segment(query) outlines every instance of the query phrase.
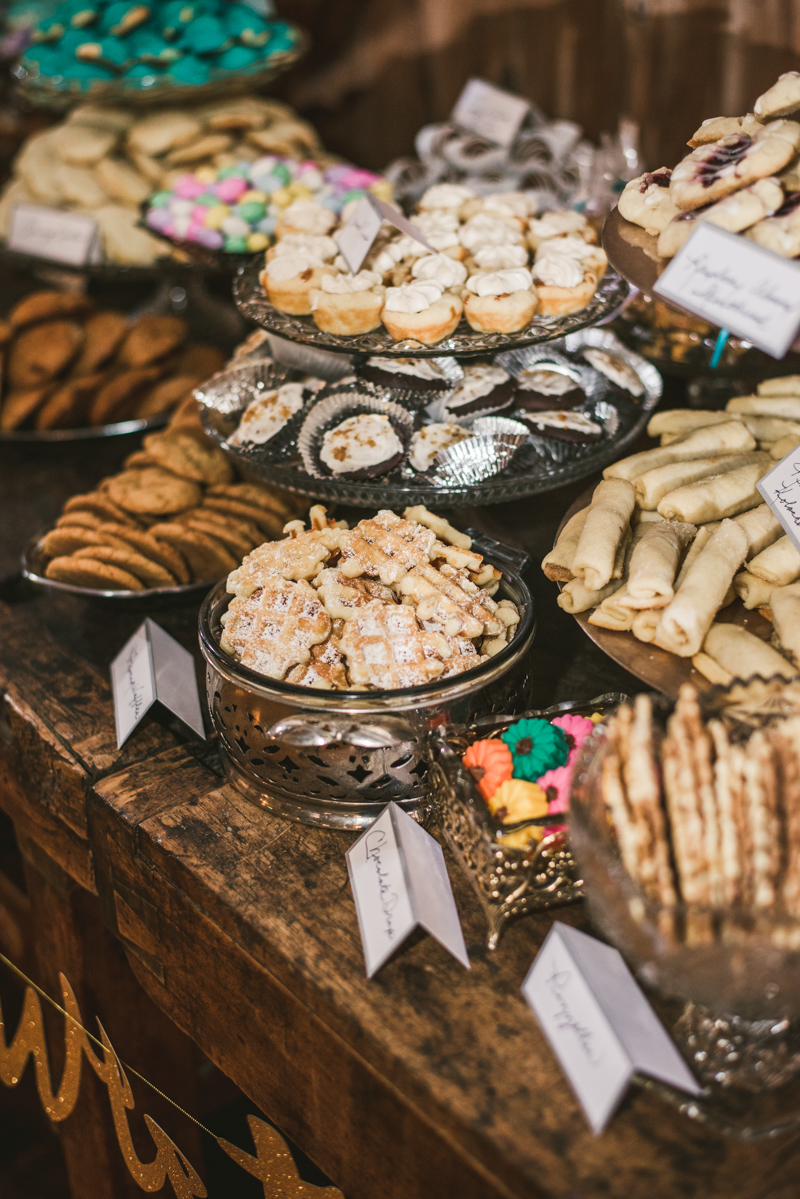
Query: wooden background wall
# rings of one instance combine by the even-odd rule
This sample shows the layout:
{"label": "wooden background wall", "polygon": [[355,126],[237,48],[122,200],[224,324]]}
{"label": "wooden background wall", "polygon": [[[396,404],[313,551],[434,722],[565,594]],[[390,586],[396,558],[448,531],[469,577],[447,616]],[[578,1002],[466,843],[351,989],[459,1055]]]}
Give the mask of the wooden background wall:
{"label": "wooden background wall", "polygon": [[800,0],[338,0],[277,0],[280,12],[311,29],[315,43],[308,60],[283,83],[281,92],[318,126],[328,147],[368,167],[380,168],[399,155],[412,153],[414,134],[423,123],[446,118],[466,79],[476,74],[531,98],[548,114],[578,121],[592,139],[615,128],[619,115],[629,115],[640,123],[644,160],[650,169],[678,160],[686,139],[704,117],[745,112],[782,71],[800,68]]}

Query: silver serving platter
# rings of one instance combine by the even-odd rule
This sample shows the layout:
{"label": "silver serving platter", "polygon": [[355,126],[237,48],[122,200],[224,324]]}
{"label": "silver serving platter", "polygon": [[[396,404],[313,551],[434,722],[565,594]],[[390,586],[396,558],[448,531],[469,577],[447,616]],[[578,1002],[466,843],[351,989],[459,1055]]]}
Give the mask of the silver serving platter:
{"label": "silver serving platter", "polygon": [[280,312],[269,302],[258,280],[263,261],[260,257],[256,262],[243,267],[234,280],[233,287],[234,298],[241,312],[271,332],[286,339],[333,351],[397,357],[425,357],[485,355],[520,347],[548,342],[593,325],[616,312],[626,300],[630,291],[628,283],[613,271],[607,271],[590,303],[581,311],[565,317],[534,317],[527,329],[515,334],[483,334],[474,332],[464,318],[451,336],[431,346],[425,346],[415,341],[394,341],[383,327],[370,333],[351,337],[341,337],[321,331],[310,316],[293,316]]}
{"label": "silver serving platter", "polygon": [[23,551],[21,557],[21,571],[24,578],[34,585],[49,591],[75,595],[92,600],[112,601],[121,604],[158,606],[167,603],[189,603],[202,600],[214,583],[195,583],[171,587],[146,589],[137,591],[104,590],[65,583],[47,578],[45,574],[46,562],[41,546],[42,540],[49,530],[44,530],[31,539]]}
{"label": "silver serving platter", "polygon": [[0,431],[0,442],[51,443],[68,443],[134,434],[162,427],[167,424],[171,414],[161,414],[147,419],[133,419],[100,426],[89,426],[70,429],[38,430],[16,430]]}
{"label": "silver serving platter", "polygon": [[[220,375],[214,377],[215,387],[200,388],[194,393],[202,403],[201,416],[206,432],[235,461],[240,472],[303,495],[367,507],[423,505],[430,506],[486,505],[543,493],[594,474],[618,458],[639,436],[662,393],[661,376],[653,365],[621,344],[613,334],[596,328],[573,333],[560,342],[528,350],[544,366],[550,353],[555,361],[574,361],[581,377],[588,367],[574,357],[584,346],[611,350],[633,368],[646,390],[640,399],[618,393],[592,369],[596,389],[592,393],[593,410],[606,412],[606,427],[613,431],[601,441],[584,446],[553,443],[553,457],[544,450],[514,459],[505,471],[469,485],[447,485],[399,466],[384,479],[348,481],[312,476],[304,468],[298,453],[271,454],[262,448],[231,445],[228,439],[238,423],[238,416],[247,401],[240,390],[238,402],[233,398],[234,381],[227,394]],[[273,370],[275,387],[287,377],[285,370],[266,365],[265,384]],[[533,447],[541,446],[542,439],[533,436],[529,440]],[[388,389],[382,393],[389,400],[393,395]]]}

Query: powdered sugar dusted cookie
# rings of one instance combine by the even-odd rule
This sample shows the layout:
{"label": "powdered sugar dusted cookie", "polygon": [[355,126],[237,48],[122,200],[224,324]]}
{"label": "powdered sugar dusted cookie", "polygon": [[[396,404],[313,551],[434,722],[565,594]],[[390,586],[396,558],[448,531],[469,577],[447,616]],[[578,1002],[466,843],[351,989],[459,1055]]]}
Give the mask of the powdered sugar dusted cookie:
{"label": "powdered sugar dusted cookie", "polygon": [[331,627],[330,619],[316,592],[306,581],[288,581],[278,576],[265,579],[262,586],[248,597],[236,596],[221,618],[223,629],[220,642],[221,648],[246,666],[268,677],[282,680],[291,667],[308,663],[312,646],[327,640]]}
{"label": "powdered sugar dusted cookie", "polygon": [[431,681],[442,674],[445,660],[452,654],[449,644],[441,633],[423,630],[418,622],[413,608],[400,605],[391,607],[376,600],[361,609],[353,620],[347,623],[340,642],[340,648],[347,661],[349,677],[354,684],[381,689],[393,690],[421,685]]}
{"label": "powdered sugar dusted cookie", "polygon": [[777,179],[770,177],[759,181],[716,202],[703,208],[680,213],[668,224],[659,236],[658,247],[659,256],[668,258],[674,256],[686,241],[697,226],[698,222],[704,220],[730,232],[736,233],[744,230],[776,212],[783,203],[784,196],[783,189]]}
{"label": "powdered sugar dusted cookie", "polygon": [[630,181],[621,193],[618,204],[620,215],[654,235],[659,233],[678,211],[670,197],[669,190],[672,172],[667,168],[661,168],[657,171],[646,173]]}
{"label": "powdered sugar dusted cookie", "polygon": [[768,249],[787,258],[794,258],[800,255],[800,190],[787,195],[785,201],[772,217],[768,217],[760,221],[747,230],[745,236]]}
{"label": "powdered sugar dusted cookie", "polygon": [[768,125],[754,138],[742,133],[725,137],[718,142],[698,147],[673,170],[670,186],[670,196],[677,208],[684,210],[694,209],[722,198],[780,170],[794,157],[800,142],[800,123],[781,121]]}
{"label": "powdered sugar dusted cookie", "polygon": [[775,84],[759,97],[754,106],[754,115],[763,121],[776,117],[788,116],[800,110],[800,72],[792,71],[781,75]]}
{"label": "powdered sugar dusted cookie", "polygon": [[699,128],[687,143],[692,148],[720,140],[721,138],[739,133],[743,133],[753,136],[763,127],[762,122],[758,120],[754,114],[750,113],[742,117],[717,117],[704,120]]}

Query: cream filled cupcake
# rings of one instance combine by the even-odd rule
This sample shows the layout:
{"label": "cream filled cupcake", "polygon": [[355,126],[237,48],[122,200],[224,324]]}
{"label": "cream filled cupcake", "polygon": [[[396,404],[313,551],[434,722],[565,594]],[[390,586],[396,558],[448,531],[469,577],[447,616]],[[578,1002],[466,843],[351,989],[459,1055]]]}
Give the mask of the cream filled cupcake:
{"label": "cream filled cupcake", "polygon": [[459,231],[459,240],[469,255],[473,255],[482,248],[489,246],[517,244],[523,242],[523,235],[517,223],[511,218],[507,220],[484,212],[480,212],[462,226]]}
{"label": "cream filled cupcake", "polygon": [[464,311],[467,321],[474,330],[485,333],[509,333],[518,332],[529,324],[538,306],[537,294],[534,290],[531,272],[524,266],[497,271],[476,273],[469,278],[464,301]]}
{"label": "cream filled cupcake", "polygon": [[332,211],[314,200],[296,199],[283,210],[275,228],[275,236],[277,241],[288,234],[308,234],[319,236],[327,235],[338,224],[338,218]]}
{"label": "cream filled cupcake", "polygon": [[[414,238],[408,235],[402,235],[385,243],[373,257],[368,256],[369,267],[381,275],[384,283],[397,286],[411,277],[411,266],[417,258],[430,254],[429,250]],[[401,273],[403,277],[396,277],[397,267],[402,267]]]}
{"label": "cream filled cupcake", "polygon": [[434,210],[429,212],[423,212],[413,218],[413,224],[424,237],[434,252],[447,252],[452,256],[461,258],[466,257],[466,252],[460,240],[460,224],[457,213],[451,210]]}
{"label": "cream filled cupcake", "polygon": [[441,413],[449,420],[457,419],[496,412],[508,406],[513,400],[515,389],[515,383],[505,370],[495,365],[466,365],[464,369],[464,378],[442,402]]}
{"label": "cream filled cupcake", "polygon": [[438,210],[450,210],[456,213],[465,202],[475,197],[475,192],[467,186],[456,183],[444,183],[434,185],[428,188],[420,199],[418,207],[421,211]]}
{"label": "cream filled cupcake", "polygon": [[382,316],[383,322],[391,337],[396,341],[410,339],[426,344],[434,344],[451,334],[457,326],[463,311],[462,299],[451,292],[446,292],[440,283],[430,280],[413,280],[400,286],[387,289]]}
{"label": "cream filled cupcake", "polygon": [[505,270],[517,267],[527,267],[529,259],[529,253],[526,247],[520,243],[507,243],[509,244],[492,245],[479,248],[474,255],[467,259],[465,264],[470,275],[479,272]]}
{"label": "cream filled cupcake", "polygon": [[414,260],[411,269],[412,278],[417,280],[432,281],[439,283],[445,291],[453,290],[460,294],[467,277],[467,269],[462,262],[451,257],[445,253],[438,253],[434,255],[426,255]]}
{"label": "cream filled cupcake", "polygon": [[506,220],[513,219],[521,231],[526,230],[528,218],[535,209],[535,202],[523,192],[497,192],[469,200],[462,205],[460,212],[461,219],[466,221],[480,212]]}
{"label": "cream filled cupcake", "polygon": [[315,322],[321,330],[335,335],[350,336],[366,333],[380,326],[385,294],[381,274],[370,270],[363,270],[356,274],[339,274],[323,275],[319,289],[313,289],[310,294],[311,312]]}
{"label": "cream filled cupcake", "polygon": [[296,250],[272,257],[259,275],[259,280],[271,303],[280,311],[293,315],[308,315],[311,311],[311,291],[320,288],[324,276],[334,274],[333,268],[327,266],[317,257]]}
{"label": "cream filled cupcake", "polygon": [[287,234],[266,251],[266,260],[269,261],[273,258],[287,253],[298,252],[319,260],[320,264],[332,261],[338,253],[338,246],[333,238],[326,236],[319,236],[307,234]]}
{"label": "cream filled cupcake", "polygon": [[582,310],[591,300],[596,290],[597,280],[593,272],[585,269],[578,260],[564,255],[542,256],[532,269],[540,314],[546,316],[562,316]]}
{"label": "cream filled cupcake", "polygon": [[408,463],[420,474],[428,471],[441,451],[471,436],[470,432],[454,422],[448,421],[425,425],[412,435]]}
{"label": "cream filled cupcake", "polygon": [[598,239],[596,232],[583,214],[570,210],[547,212],[540,217],[532,219],[528,222],[528,242],[534,250],[543,242],[553,238],[565,236],[578,236],[588,243],[596,243]]}
{"label": "cream filled cupcake", "polygon": [[542,257],[561,256],[571,258],[579,262],[584,268],[593,272],[598,282],[603,276],[608,264],[606,253],[600,246],[588,243],[578,236],[568,235],[549,239],[540,245],[535,254],[535,262],[540,261]]}

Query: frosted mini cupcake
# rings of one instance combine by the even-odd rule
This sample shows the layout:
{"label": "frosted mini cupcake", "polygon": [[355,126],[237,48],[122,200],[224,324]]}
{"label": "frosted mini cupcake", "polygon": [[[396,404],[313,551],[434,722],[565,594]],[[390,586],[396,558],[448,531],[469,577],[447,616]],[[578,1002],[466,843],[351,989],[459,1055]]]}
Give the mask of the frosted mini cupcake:
{"label": "frosted mini cupcake", "polygon": [[496,412],[508,406],[512,401],[515,389],[514,380],[500,367],[493,365],[464,366],[464,378],[442,402],[442,415],[449,419],[457,419]]}
{"label": "frosted mini cupcake", "polygon": [[387,289],[382,316],[383,322],[391,337],[396,341],[411,339],[426,345],[434,344],[449,336],[457,327],[463,311],[462,299],[452,292],[446,292],[441,284],[431,280],[415,280],[400,286]]}
{"label": "frosted mini cupcake", "polygon": [[464,302],[464,310],[467,321],[474,330],[485,333],[511,333],[519,331],[528,325],[537,309],[538,303],[530,271],[525,266],[490,272],[480,272],[472,275],[468,282]]}
{"label": "frosted mini cupcake", "polygon": [[585,269],[579,261],[566,255],[552,255],[543,257],[532,267],[540,313],[544,316],[564,316],[584,309],[592,299],[597,287],[597,278],[591,270]]}
{"label": "frosted mini cupcake", "polygon": [[323,331],[340,336],[352,336],[369,332],[380,325],[385,293],[380,274],[369,270],[363,270],[356,274],[337,274],[323,275],[319,289],[312,289],[310,296],[311,313],[317,326]]}
{"label": "frosted mini cupcake", "polygon": [[271,303],[280,311],[293,315],[308,315],[311,311],[311,291],[321,287],[323,276],[335,274],[332,268],[324,264],[319,257],[299,251],[289,252],[272,257],[259,275],[259,280]]}

